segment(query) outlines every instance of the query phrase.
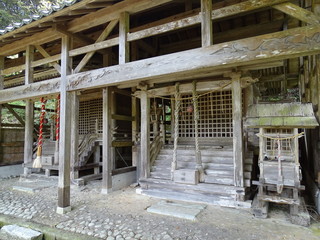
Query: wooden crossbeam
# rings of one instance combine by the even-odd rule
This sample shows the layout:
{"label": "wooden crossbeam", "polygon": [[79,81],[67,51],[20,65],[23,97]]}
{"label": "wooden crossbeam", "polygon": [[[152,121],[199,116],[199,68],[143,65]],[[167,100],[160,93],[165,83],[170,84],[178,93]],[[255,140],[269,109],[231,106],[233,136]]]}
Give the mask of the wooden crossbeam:
{"label": "wooden crossbeam", "polygon": [[[200,48],[128,63],[80,73],[68,76],[68,83],[67,87],[68,91],[96,88],[107,86],[112,86],[129,83],[136,83],[149,80],[156,81],[161,80],[170,81],[178,79],[182,80],[191,76],[194,78],[203,74],[213,74],[218,71],[227,71],[235,67],[248,66],[271,62],[302,56],[312,55],[320,53],[320,25],[297,28],[275,33],[258,36],[230,42],[213,45],[206,48]],[[21,86],[0,91],[0,103],[16,100],[36,97],[58,93],[60,78],[56,79],[34,83],[27,86]],[[16,92],[20,93],[18,96]]]}
{"label": "wooden crossbeam", "polygon": [[3,104],[3,106],[7,108],[12,115],[20,122],[21,126],[24,126],[25,124],[25,122],[22,118],[10,105],[6,103],[7,104]]}
{"label": "wooden crossbeam", "polygon": [[[35,46],[36,48],[43,56],[45,58],[51,57],[48,53],[42,46],[38,45]],[[61,72],[61,67],[57,62],[53,62],[49,64],[52,65],[60,74]]]}
{"label": "wooden crossbeam", "polygon": [[301,21],[310,24],[319,24],[320,22],[320,17],[315,14],[312,12],[302,8],[292,3],[288,2],[286,3],[275,5],[272,7],[280,11]]}
{"label": "wooden crossbeam", "polygon": [[[117,19],[112,21],[108,24],[108,25],[100,35],[96,41],[95,43],[98,43],[103,41],[106,39],[117,24],[119,20]],[[96,51],[93,51],[89,52],[85,55],[76,68],[75,67],[74,73],[79,73],[82,69],[88,62],[94,54],[95,52]]]}

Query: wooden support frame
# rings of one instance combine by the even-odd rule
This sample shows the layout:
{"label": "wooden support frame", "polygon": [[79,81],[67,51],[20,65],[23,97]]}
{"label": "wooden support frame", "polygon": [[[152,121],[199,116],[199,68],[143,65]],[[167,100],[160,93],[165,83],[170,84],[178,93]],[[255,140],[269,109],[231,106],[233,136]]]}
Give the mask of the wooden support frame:
{"label": "wooden support frame", "polygon": [[243,153],[244,149],[243,142],[243,137],[242,114],[242,100],[241,77],[241,73],[234,73],[230,76],[232,80],[232,96],[233,128],[233,147],[234,169],[234,185],[237,187],[244,187],[244,178]]}
{"label": "wooden support frame", "polygon": [[127,39],[128,34],[129,30],[130,19],[129,14],[128,12],[124,12],[120,14],[119,27],[119,64],[123,64],[129,62],[130,60],[129,43]]}
{"label": "wooden support frame", "polygon": [[[97,43],[104,41],[107,38],[118,22],[118,20],[114,20],[112,21],[111,21],[100,35],[96,41],[94,42]],[[92,52],[89,52],[85,55],[76,68],[75,67],[74,73],[79,73],[83,68],[89,61],[92,57],[94,55],[95,51],[90,51]]]}
{"label": "wooden support frame", "polygon": [[150,116],[149,118],[150,110],[150,100],[147,93],[146,89],[145,89],[141,91],[141,138],[140,136],[141,142],[141,146],[140,165],[139,163],[140,169],[140,179],[144,179],[149,177],[150,173]]}
{"label": "wooden support frame", "polygon": [[111,107],[110,109],[111,103],[111,89],[109,88],[104,88],[103,91],[103,155],[102,182],[102,194],[107,194],[111,192],[112,192],[112,154],[111,145],[112,141],[111,124],[112,123],[111,116]]}
{"label": "wooden support frame", "polygon": [[212,0],[201,0],[201,25],[202,43],[202,47],[206,47],[212,45],[213,43],[213,37],[212,18]]}
{"label": "wooden support frame", "polygon": [[[42,46],[38,45],[35,46],[37,50],[41,53],[41,55],[45,58],[51,57],[48,53]],[[49,64],[51,65],[55,68],[57,72],[61,74],[61,67],[57,62],[53,62]]]}
{"label": "wooden support frame", "polygon": [[315,14],[312,12],[302,8],[292,3],[288,2],[287,3],[277,4],[279,5],[275,5],[272,7],[282,12],[299,20],[306,23],[311,24],[319,24],[320,22],[320,17]]}
{"label": "wooden support frame", "polygon": [[[26,105],[25,110],[25,122],[22,123],[25,127],[24,149],[24,164],[28,164],[32,162],[33,160],[33,146],[34,134],[33,136],[34,128],[34,104],[32,100],[28,99],[25,102]],[[33,80],[34,74],[33,76],[34,70],[33,72],[32,62],[34,58],[34,46],[29,45],[26,50],[25,73],[25,85],[29,85],[33,83],[34,79]],[[24,175],[30,174],[32,170],[28,168],[24,168]]]}
{"label": "wooden support frame", "polygon": [[71,128],[71,151],[70,156],[71,154],[71,177],[73,180],[79,178],[79,171],[75,170],[75,163],[79,161],[79,154],[78,150],[79,144],[79,128],[78,130],[79,124],[79,97],[78,93],[75,91],[70,93],[71,101],[71,106],[73,107],[71,110],[72,113],[71,118],[71,123],[72,121]]}
{"label": "wooden support frame", "polygon": [[61,62],[61,72],[60,95],[60,118],[59,159],[59,170],[58,193],[58,202],[57,213],[62,214],[71,211],[70,200],[70,168],[71,146],[71,111],[69,111],[69,108],[73,109],[75,106],[71,106],[70,95],[67,91],[67,77],[71,72],[71,60],[69,56],[69,51],[71,47],[71,39],[67,36],[63,36],[62,39]]}

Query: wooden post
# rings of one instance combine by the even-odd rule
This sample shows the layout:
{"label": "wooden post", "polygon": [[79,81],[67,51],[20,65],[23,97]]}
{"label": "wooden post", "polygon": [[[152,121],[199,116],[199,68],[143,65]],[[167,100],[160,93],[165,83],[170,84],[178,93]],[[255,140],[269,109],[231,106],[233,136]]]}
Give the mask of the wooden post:
{"label": "wooden post", "polygon": [[79,160],[78,145],[79,147],[79,128],[78,130],[79,124],[79,97],[77,92],[70,92],[71,102],[72,109],[70,109],[72,113],[71,118],[72,125],[71,126],[71,174],[72,174],[70,178],[75,179],[79,178],[79,170],[75,171],[74,166],[75,168],[76,164]]}
{"label": "wooden post", "polygon": [[150,114],[150,100],[148,96],[146,88],[141,91],[141,155],[140,160],[141,158],[140,165],[140,179],[147,178],[149,177],[150,173]]}
{"label": "wooden post", "polygon": [[107,194],[111,192],[112,192],[112,173],[111,144],[112,140],[111,139],[112,135],[111,130],[111,111],[110,107],[111,93],[110,88],[104,88],[103,91],[103,155],[102,182],[102,194]]}
{"label": "wooden post", "polygon": [[[25,125],[24,158],[24,164],[32,163],[33,159],[33,146],[34,138],[33,140],[34,124],[34,105],[33,101],[29,99],[25,101],[26,106],[25,107]],[[25,71],[25,85],[33,83],[33,69],[31,65],[33,60],[34,60],[34,46],[28,46],[26,50]],[[24,175],[27,175],[31,173],[31,169],[26,167],[24,169]]]}
{"label": "wooden post", "polygon": [[202,47],[206,47],[211,45],[213,44],[213,40],[212,21],[212,0],[201,0],[201,23],[202,43]]}
{"label": "wooden post", "polygon": [[129,31],[129,16],[128,12],[124,12],[120,14],[119,29],[119,64],[125,64],[123,63],[129,62],[129,43],[127,40],[127,34]]}
{"label": "wooden post", "polygon": [[171,179],[173,182],[174,178],[174,173],[177,168],[177,153],[179,134],[179,114],[181,103],[180,97],[181,99],[180,90],[180,84],[178,81],[175,85],[175,92],[174,111],[174,135],[174,140],[173,145],[174,143],[173,153],[173,157],[171,165]]}
{"label": "wooden post", "polygon": [[70,168],[71,146],[71,113],[70,109],[74,109],[75,107],[71,105],[72,101],[70,101],[70,93],[67,92],[67,77],[71,72],[71,60],[69,56],[69,52],[71,48],[71,39],[67,36],[62,36],[61,63],[61,72],[60,95],[60,121],[59,154],[59,170],[58,193],[58,202],[57,213],[62,214],[71,211],[70,200]]}
{"label": "wooden post", "polygon": [[232,80],[232,102],[233,108],[232,106],[233,112],[233,147],[234,169],[234,185],[238,187],[243,187],[244,185],[243,159],[243,142],[242,119],[242,92],[240,78],[241,74],[235,74],[231,76]]}
{"label": "wooden post", "polygon": [[[1,130],[2,114],[2,106],[0,103],[0,143],[1,143],[3,139],[2,138]],[[4,69],[4,65],[5,57],[0,55],[0,71]],[[0,90],[3,90],[4,88],[4,79],[3,75],[0,74]]]}
{"label": "wooden post", "polygon": [[[134,146],[132,148],[132,164],[133,166],[137,166],[138,160],[137,146],[136,146],[138,141],[137,137],[138,129],[138,124],[137,126],[138,120],[137,118],[138,114],[137,112],[138,108],[138,102],[136,97],[134,95],[131,99],[132,103],[132,115],[133,119],[132,124],[132,141],[134,144]],[[137,90],[134,88],[132,88],[132,91],[133,93]]]}

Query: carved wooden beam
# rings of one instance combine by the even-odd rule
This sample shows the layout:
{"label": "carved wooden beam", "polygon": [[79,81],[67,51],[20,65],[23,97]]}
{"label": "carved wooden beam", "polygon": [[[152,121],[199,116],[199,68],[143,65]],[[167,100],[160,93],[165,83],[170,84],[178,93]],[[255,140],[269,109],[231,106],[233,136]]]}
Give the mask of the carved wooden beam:
{"label": "carved wooden beam", "polygon": [[[68,91],[87,89],[150,80],[163,80],[167,81],[178,80],[182,80],[191,76],[195,78],[200,75],[205,73],[209,73],[213,74],[217,71],[227,70],[237,67],[254,65],[296,57],[316,54],[320,53],[320,25],[315,26],[308,26],[265,35],[213,45],[209,47],[190,50],[128,63],[122,65],[113,66],[72,75],[68,76]],[[59,82],[59,78],[4,90],[0,91],[0,103],[44,95],[49,95],[58,92]],[[19,91],[19,95],[15,94]]]}

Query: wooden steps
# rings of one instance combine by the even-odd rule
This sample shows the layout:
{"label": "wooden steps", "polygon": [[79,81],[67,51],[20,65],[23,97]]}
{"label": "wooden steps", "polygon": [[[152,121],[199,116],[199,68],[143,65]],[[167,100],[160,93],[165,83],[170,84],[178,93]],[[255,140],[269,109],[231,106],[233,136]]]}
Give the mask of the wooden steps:
{"label": "wooden steps", "polygon": [[169,180],[157,179],[152,179],[152,178],[140,180],[141,193],[150,196],[170,200],[175,200],[196,202],[205,203],[229,207],[244,207],[248,208],[251,206],[251,202],[241,202],[236,200],[241,196],[244,197],[245,193],[244,188],[239,188],[232,186],[215,184],[211,184],[201,183],[196,185],[192,185],[175,183]]}

